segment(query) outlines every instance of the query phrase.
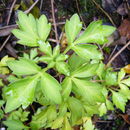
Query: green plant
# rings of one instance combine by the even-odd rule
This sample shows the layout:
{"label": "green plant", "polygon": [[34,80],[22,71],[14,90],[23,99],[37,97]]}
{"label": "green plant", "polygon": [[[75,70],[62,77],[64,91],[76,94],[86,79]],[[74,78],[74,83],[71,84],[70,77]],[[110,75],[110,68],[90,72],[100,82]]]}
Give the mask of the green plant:
{"label": "green plant", "polygon": [[[29,113],[25,114],[25,117],[21,114],[17,118],[16,113],[20,113],[23,112],[19,109],[20,112],[13,112],[16,117],[15,119],[9,118],[5,124],[11,129],[11,125],[13,121],[22,127],[16,128],[16,124],[13,128],[18,129],[29,129],[29,127],[33,130],[37,130],[43,128],[49,128],[55,129],[59,128],[65,130],[71,130],[73,126],[80,125],[82,129],[87,130],[91,130],[95,128],[92,124],[91,118],[94,114],[98,114],[100,116],[104,115],[108,110],[114,110],[114,106],[115,106],[125,112],[125,107],[126,103],[130,98],[130,92],[128,87],[130,86],[130,78],[125,79],[125,72],[122,68],[119,72],[115,72],[110,68],[106,68],[102,61],[103,57],[102,53],[99,51],[97,46],[93,44],[82,44],[85,43],[96,43],[102,45],[108,41],[107,38],[110,35],[115,31],[114,27],[102,24],[102,21],[95,21],[90,24],[80,36],[79,34],[82,28],[82,24],[77,14],[74,14],[70,19],[66,21],[65,27],[65,31],[67,38],[68,42],[68,46],[63,53],[60,52],[60,45],[56,45],[53,49],[47,38],[51,30],[51,24],[47,22],[47,18],[43,14],[39,19],[35,19],[31,14],[27,15],[20,11],[18,15],[18,22],[19,29],[15,29],[11,32],[19,39],[18,43],[24,45],[31,47],[35,47],[35,49],[32,49],[29,54],[24,53],[23,57],[19,57],[17,60],[13,60],[7,61],[7,65],[12,72],[12,76],[8,78],[10,83],[9,85],[3,88],[3,99],[6,101],[5,112],[8,113],[22,106],[23,109],[28,109],[30,105],[34,102],[41,104],[41,107],[39,107],[32,117],[29,124],[28,122],[28,127],[23,124],[27,120],[20,120],[22,119],[27,117]],[[56,79],[48,73],[48,70],[52,68],[57,74]],[[43,68],[38,65],[39,61],[47,64],[47,67]],[[38,56],[37,50],[43,52],[43,56]],[[70,56],[66,53],[70,50],[73,50],[73,54]]]}

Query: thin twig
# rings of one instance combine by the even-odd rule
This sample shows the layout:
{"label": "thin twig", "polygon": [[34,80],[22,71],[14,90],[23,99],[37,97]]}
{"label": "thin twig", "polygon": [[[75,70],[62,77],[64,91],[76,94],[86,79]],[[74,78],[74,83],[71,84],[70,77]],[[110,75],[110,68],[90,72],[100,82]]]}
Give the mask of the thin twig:
{"label": "thin twig", "polygon": [[7,26],[9,24],[12,12],[15,4],[17,0],[14,0],[10,9],[9,14],[7,20]]}
{"label": "thin twig", "polygon": [[128,45],[129,47],[130,43],[130,40],[126,45],[121,48],[110,60],[107,64],[106,67],[110,66],[110,64],[114,61],[112,60],[116,60],[114,59],[127,48]]}
{"label": "thin twig", "polygon": [[44,0],[41,0],[40,5],[40,11],[42,11],[43,1]]}
{"label": "thin twig", "polygon": [[31,6],[30,8],[25,11],[23,11],[27,14],[30,12],[39,1],[40,0],[36,0]]}
{"label": "thin twig", "polygon": [[92,0],[95,5],[105,14],[113,25],[114,26],[116,26],[114,22],[107,12],[94,0]]}
{"label": "thin twig", "polygon": [[78,0],[76,0],[76,4],[78,12],[79,15],[83,23],[85,28],[86,28],[85,22],[84,21],[80,13],[79,5],[78,4]]}
{"label": "thin twig", "polygon": [[8,41],[11,36],[11,34],[9,35],[8,36],[0,48],[0,52],[2,50]]}
{"label": "thin twig", "polygon": [[108,59],[109,60],[110,60],[114,53],[117,47],[117,45],[116,45],[113,50]]}
{"label": "thin twig", "polygon": [[54,13],[54,0],[51,0],[51,4],[52,14],[53,21],[55,32],[55,36],[57,43],[58,45],[59,43],[57,30],[57,27]]}
{"label": "thin twig", "polygon": [[47,40],[49,41],[57,43],[57,40],[50,38]]}

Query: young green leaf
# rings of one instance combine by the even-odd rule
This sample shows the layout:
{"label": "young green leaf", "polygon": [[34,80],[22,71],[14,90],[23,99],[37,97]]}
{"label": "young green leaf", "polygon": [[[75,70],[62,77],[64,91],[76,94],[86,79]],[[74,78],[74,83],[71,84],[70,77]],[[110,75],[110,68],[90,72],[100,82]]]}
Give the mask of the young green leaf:
{"label": "young green leaf", "polygon": [[76,45],[71,48],[78,54],[78,55],[86,60],[88,60],[93,59],[98,60],[103,58],[101,53],[99,53],[101,52],[97,50],[97,46],[88,44],[79,44],[81,45]]}
{"label": "young green leaf", "polygon": [[86,104],[85,102],[84,107],[84,108],[87,114],[87,116],[91,117],[92,116],[95,114],[99,114],[99,109],[98,111],[99,107],[96,103],[96,105]]}
{"label": "young green leaf", "polygon": [[60,71],[60,73],[65,75],[68,76],[70,75],[69,65],[65,62],[56,62],[56,68],[59,73]]}
{"label": "young green leaf", "polygon": [[27,118],[30,112],[26,111],[24,111],[20,108],[16,111],[11,112],[11,113],[8,118],[8,120],[19,120],[23,122],[27,121],[29,119]]}
{"label": "young green leaf", "polygon": [[38,34],[41,40],[45,42],[50,32],[51,28],[51,24],[50,23],[49,24],[45,15],[41,15],[39,19],[37,21]]}
{"label": "young green leaf", "polygon": [[124,112],[125,112],[125,107],[127,100],[127,99],[122,93],[118,92],[116,92],[112,91],[112,98],[113,102],[116,106],[116,107],[120,109]]}
{"label": "young green leaf", "polygon": [[51,63],[53,60],[53,58],[49,56],[41,56],[39,59],[39,61],[46,63]]}
{"label": "young green leaf", "polygon": [[56,59],[56,61],[63,61],[67,60],[69,56],[64,54],[60,54]]}
{"label": "young green leaf", "polygon": [[33,36],[30,38],[34,39],[37,39],[38,37],[36,31],[37,30],[36,27],[36,21],[32,14],[28,14],[30,15],[28,17],[24,12],[20,11],[18,13],[18,21],[19,19],[18,24],[21,30],[30,34],[31,35]]}
{"label": "young green leaf", "polygon": [[106,115],[107,109],[105,103],[102,103],[99,108],[99,112],[100,114],[98,115],[103,116],[105,113]]}
{"label": "young green leaf", "polygon": [[40,72],[41,68],[37,65],[36,65],[34,61],[28,59],[22,58],[18,59],[20,60],[16,60],[8,61],[7,64],[11,70],[12,70],[14,74],[19,75],[28,75],[35,74],[39,72]]}
{"label": "young green leaf", "polygon": [[5,91],[5,93],[7,100],[5,111],[6,113],[11,111],[17,108],[18,108],[21,104],[23,108],[25,108],[30,104],[32,103],[34,99],[34,95],[36,86],[38,79],[38,77],[36,76],[32,76],[34,77],[28,77],[24,79],[16,81],[9,85]]}
{"label": "young green leaf", "polygon": [[83,64],[83,65],[79,67],[74,71],[71,73],[71,76],[81,78],[90,77],[96,75],[96,71],[99,65],[100,64]]}
{"label": "young green leaf", "polygon": [[51,105],[50,107],[49,105],[46,115],[47,113],[47,118],[48,122],[51,122],[57,118],[56,106],[55,105]]}
{"label": "young green leaf", "polygon": [[39,50],[45,53],[46,55],[51,56],[52,54],[52,50],[51,46],[48,42],[46,43],[42,41],[38,41],[39,46]]}
{"label": "young green leaf", "polygon": [[83,43],[94,43],[103,44],[108,42],[108,41],[107,37],[112,34],[115,30],[115,27],[110,26],[106,25],[102,25],[102,21],[98,20],[99,21],[95,21],[91,23],[90,24],[80,37],[74,42],[74,44]]}
{"label": "young green leaf", "polygon": [[74,14],[70,19],[70,21],[67,20],[65,26],[65,30],[68,42],[68,44],[72,44],[76,37],[79,33],[80,32],[82,27],[82,23],[81,23],[78,15],[76,14]]}
{"label": "young green leaf", "polygon": [[80,94],[80,96],[81,96],[86,99],[86,101],[90,103],[91,104],[97,102],[105,102],[105,99],[102,93],[102,89],[103,89],[101,85],[97,83],[95,83],[88,81],[79,79],[73,78],[73,82],[74,82]]}
{"label": "young green leaf", "polygon": [[94,125],[92,123],[91,119],[88,119],[86,123],[83,124],[84,130],[94,130]]}
{"label": "young green leaf", "polygon": [[72,86],[72,82],[70,78],[68,77],[66,77],[63,81],[61,85],[62,85],[62,96],[64,99],[65,100],[68,98],[71,92]]}
{"label": "young green leaf", "polygon": [[39,112],[38,110],[36,114],[35,112],[35,114],[32,118],[32,120],[30,124],[31,128],[31,130],[39,130],[41,128],[45,127],[45,126],[47,122],[47,112],[46,114],[47,110],[46,108],[44,109],[43,110]]}
{"label": "young green leaf", "polygon": [[112,72],[108,70],[106,73],[105,77],[105,81],[106,85],[110,85],[108,86],[115,85],[116,86],[118,84],[117,79],[117,72]]}
{"label": "young green leaf", "polygon": [[60,46],[58,44],[53,50],[53,58],[57,58],[55,57],[59,56],[60,52]]}
{"label": "young green leaf", "polygon": [[21,39],[17,42],[24,45],[30,46],[34,47],[32,46],[36,46],[38,45],[37,43],[37,39],[39,38],[37,34],[37,27],[35,18],[34,18],[30,13],[28,17],[24,12],[20,11],[18,14],[18,19],[20,20],[16,23],[18,23],[20,29],[15,29],[11,32],[19,39]]}
{"label": "young green leaf", "polygon": [[120,88],[120,93],[121,93],[127,97],[129,100],[130,98],[130,89],[124,84],[119,84]]}
{"label": "young green leaf", "polygon": [[30,54],[30,59],[33,60],[38,54],[36,47],[35,49],[31,49]]}
{"label": "young green leaf", "polygon": [[74,53],[73,53],[70,58],[69,57],[68,63],[70,67],[71,72],[75,70],[83,64],[88,62],[86,61],[81,57],[79,56]]}
{"label": "young green leaf", "polygon": [[33,37],[32,39],[32,35],[30,33],[22,31],[18,29],[15,29],[11,32],[19,39],[21,40],[17,41],[17,43],[28,46],[33,47],[38,46],[37,39],[36,39]]}
{"label": "young green leaf", "polygon": [[64,123],[63,121],[64,127],[63,125],[62,130],[73,130],[71,126],[67,117],[66,115],[64,118]]}
{"label": "young green leaf", "polygon": [[99,65],[98,69],[96,71],[97,76],[98,75],[101,80],[102,80],[102,76],[105,70],[105,65],[101,62]]}
{"label": "young green leaf", "polygon": [[61,98],[61,94],[60,93],[61,87],[57,80],[55,79],[50,75],[46,73],[43,73],[41,77],[41,82],[40,80],[41,84],[41,87],[42,91],[46,98],[48,100],[56,104],[60,104],[62,100]]}
{"label": "young green leaf", "polygon": [[130,86],[130,78],[128,78],[123,80],[120,82],[128,86],[129,88]]}
{"label": "young green leaf", "polygon": [[83,114],[83,106],[81,102],[77,99],[73,97],[69,97],[68,102],[68,107],[71,112],[71,120],[72,126],[76,124],[78,120],[80,120],[82,118]]}
{"label": "young green leaf", "polygon": [[51,129],[57,129],[62,127],[63,122],[64,118],[63,117],[59,117],[55,120],[54,121],[52,124]]}
{"label": "young green leaf", "polygon": [[21,121],[17,120],[7,120],[3,122],[5,126],[6,125],[8,128],[8,130],[19,130],[28,129],[28,127],[24,125]]}
{"label": "young green leaf", "polygon": [[118,71],[118,83],[120,83],[120,81],[124,78],[125,74],[124,68],[123,70],[122,68],[119,73]]}
{"label": "young green leaf", "polygon": [[114,110],[114,108],[112,102],[107,99],[106,100],[106,106],[108,110]]}

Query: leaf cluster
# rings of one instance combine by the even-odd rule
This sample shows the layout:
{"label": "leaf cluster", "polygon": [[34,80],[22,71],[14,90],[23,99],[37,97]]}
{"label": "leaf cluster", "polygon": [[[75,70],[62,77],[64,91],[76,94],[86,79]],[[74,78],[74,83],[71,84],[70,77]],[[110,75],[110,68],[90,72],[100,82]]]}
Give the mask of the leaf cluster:
{"label": "leaf cluster", "polygon": [[[35,19],[31,14],[27,15],[20,11],[18,15],[18,22],[19,29],[15,29],[11,32],[19,39],[17,43],[31,47],[35,47],[35,49],[32,49],[29,54],[24,53],[23,56],[15,60],[10,60],[6,62],[6,63],[10,70],[13,75],[8,78],[10,85],[3,87],[3,98],[6,102],[5,111],[7,113],[11,113],[7,121],[3,123],[10,128],[14,128],[19,123],[19,129],[29,129],[29,127],[33,130],[37,130],[43,128],[50,128],[55,129],[60,128],[64,130],[71,130],[73,126],[77,125],[81,125],[83,129],[88,130],[94,129],[94,126],[92,124],[91,117],[95,114],[102,116],[107,113],[108,110],[114,110],[116,107],[125,112],[125,107],[127,102],[130,98],[130,92],[129,88],[130,84],[130,78],[125,78],[125,72],[122,68],[119,72],[115,72],[110,68],[106,68],[104,63],[102,62],[103,56],[99,50],[97,45],[93,44],[94,43],[102,45],[108,42],[108,37],[116,30],[113,26],[103,25],[101,20],[95,21],[91,23],[85,30],[81,35],[82,24],[77,14],[74,14],[70,19],[66,21],[65,27],[65,31],[68,43],[68,45],[64,52],[61,53],[60,49],[60,45],[56,45],[53,49],[47,38],[51,30],[51,24],[47,20],[46,16],[42,15],[39,19]],[[34,101],[42,106],[38,108],[38,109],[33,115],[28,127],[24,124],[27,119],[29,112],[22,112],[22,109],[27,109]],[[57,74],[57,78],[59,75],[60,80],[50,75],[48,72],[49,69],[53,69]],[[42,62],[46,63],[47,67],[43,68],[37,64]],[[66,53],[70,50],[73,50],[73,54],[71,56]],[[42,52],[42,56],[38,56],[38,51]],[[17,109],[19,111],[13,111]],[[16,124],[13,127],[12,124]],[[20,108],[22,106],[21,110]]]}

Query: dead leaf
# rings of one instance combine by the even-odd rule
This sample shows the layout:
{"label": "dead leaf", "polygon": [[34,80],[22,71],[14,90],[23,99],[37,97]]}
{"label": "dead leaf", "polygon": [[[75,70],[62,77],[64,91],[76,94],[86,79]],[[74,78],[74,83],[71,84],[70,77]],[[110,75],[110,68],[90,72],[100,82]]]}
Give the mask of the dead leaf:
{"label": "dead leaf", "polygon": [[128,74],[130,74],[130,64],[129,64],[124,67],[124,71]]}
{"label": "dead leaf", "polygon": [[130,115],[124,114],[119,114],[124,120],[126,122],[129,124],[130,124]]}
{"label": "dead leaf", "polygon": [[17,25],[15,23],[14,25],[6,26],[0,28],[0,37],[6,36],[10,34],[13,29],[17,28]]}
{"label": "dead leaf", "polygon": [[126,19],[124,19],[122,23],[118,29],[121,36],[126,37],[129,41],[130,37],[130,20]]}

